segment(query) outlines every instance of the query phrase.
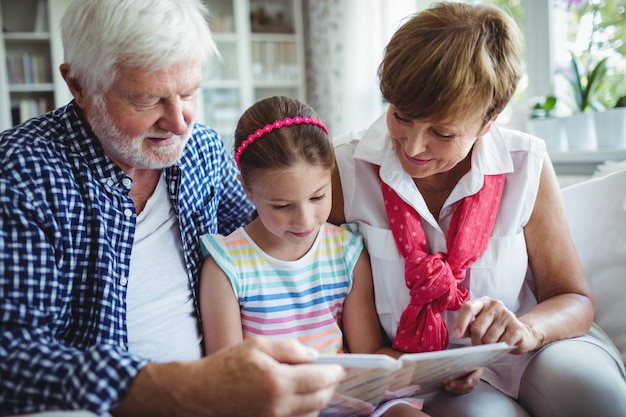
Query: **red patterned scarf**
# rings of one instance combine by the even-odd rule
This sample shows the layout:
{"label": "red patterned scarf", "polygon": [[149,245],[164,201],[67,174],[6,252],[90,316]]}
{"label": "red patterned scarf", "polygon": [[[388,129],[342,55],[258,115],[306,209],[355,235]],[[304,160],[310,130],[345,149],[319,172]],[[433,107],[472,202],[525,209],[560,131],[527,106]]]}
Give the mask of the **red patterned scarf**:
{"label": "red patterned scarf", "polygon": [[417,352],[441,350],[447,348],[449,341],[449,332],[441,313],[447,310],[457,311],[468,298],[468,290],[457,285],[465,279],[466,270],[485,250],[492,232],[499,207],[505,179],[505,174],[485,176],[483,186],[479,192],[460,201],[453,214],[447,235],[448,255],[441,252],[429,254],[428,245],[419,214],[386,184],[381,182],[383,195],[390,226],[400,253],[405,258],[405,282],[410,292],[411,300],[401,317],[393,344],[394,349],[406,352]]}

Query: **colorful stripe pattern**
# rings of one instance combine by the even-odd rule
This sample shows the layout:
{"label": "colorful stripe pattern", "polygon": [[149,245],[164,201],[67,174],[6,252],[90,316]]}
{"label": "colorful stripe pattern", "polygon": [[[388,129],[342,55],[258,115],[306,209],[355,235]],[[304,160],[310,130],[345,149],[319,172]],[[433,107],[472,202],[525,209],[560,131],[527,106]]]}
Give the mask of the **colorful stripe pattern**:
{"label": "colorful stripe pattern", "polygon": [[229,278],[240,303],[244,338],[259,335],[279,337],[293,337],[323,353],[336,353],[342,350],[342,334],[339,326],[344,300],[352,285],[353,269],[363,248],[363,242],[356,225],[338,227],[327,223],[322,227],[312,248],[305,256],[295,261],[283,261],[270,257],[257,246],[243,229],[239,229],[228,236],[206,235],[201,237],[201,243],[204,253],[212,256]]}

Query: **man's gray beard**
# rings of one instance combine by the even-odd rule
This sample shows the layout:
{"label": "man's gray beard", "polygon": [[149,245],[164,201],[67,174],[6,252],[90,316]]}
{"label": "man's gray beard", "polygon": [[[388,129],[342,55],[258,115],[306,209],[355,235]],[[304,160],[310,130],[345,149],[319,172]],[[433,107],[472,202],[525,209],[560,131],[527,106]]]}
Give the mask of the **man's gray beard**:
{"label": "man's gray beard", "polygon": [[174,165],[180,158],[192,132],[192,124],[188,126],[187,130],[180,140],[173,144],[165,147],[154,147],[144,148],[145,137],[169,137],[172,133],[153,127],[142,135],[134,137],[123,135],[113,121],[108,112],[102,96],[94,97],[94,104],[91,114],[87,114],[87,120],[94,134],[101,144],[106,153],[113,161],[122,163],[137,169],[160,169]]}

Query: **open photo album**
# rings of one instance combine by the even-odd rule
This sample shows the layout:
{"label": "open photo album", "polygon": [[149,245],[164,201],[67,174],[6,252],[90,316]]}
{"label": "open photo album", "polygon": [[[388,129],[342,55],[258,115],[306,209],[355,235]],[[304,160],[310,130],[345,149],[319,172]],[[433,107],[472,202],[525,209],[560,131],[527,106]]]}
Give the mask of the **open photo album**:
{"label": "open photo album", "polygon": [[315,363],[327,363],[340,364],[345,368],[347,376],[337,389],[331,403],[323,412],[323,416],[368,416],[380,404],[391,399],[406,397],[418,397],[423,394],[439,389],[449,380],[456,379],[479,367],[486,365],[509,353],[514,348],[505,343],[490,344],[455,348],[440,351],[404,354],[398,360],[383,354],[345,354],[321,355]]}

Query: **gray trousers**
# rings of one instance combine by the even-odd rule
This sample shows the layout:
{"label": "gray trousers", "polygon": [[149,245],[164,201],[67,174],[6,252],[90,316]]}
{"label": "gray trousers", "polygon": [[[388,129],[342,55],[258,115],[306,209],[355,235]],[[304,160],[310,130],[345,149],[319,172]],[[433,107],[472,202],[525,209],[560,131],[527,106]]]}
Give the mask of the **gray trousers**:
{"label": "gray trousers", "polygon": [[626,382],[623,371],[609,354],[601,348],[588,342],[573,340],[566,340],[546,347],[537,354],[527,368],[522,378],[518,399],[514,399],[502,393],[482,380],[469,394],[457,395],[443,391],[424,395],[424,411],[434,417],[622,417],[626,416]]}

